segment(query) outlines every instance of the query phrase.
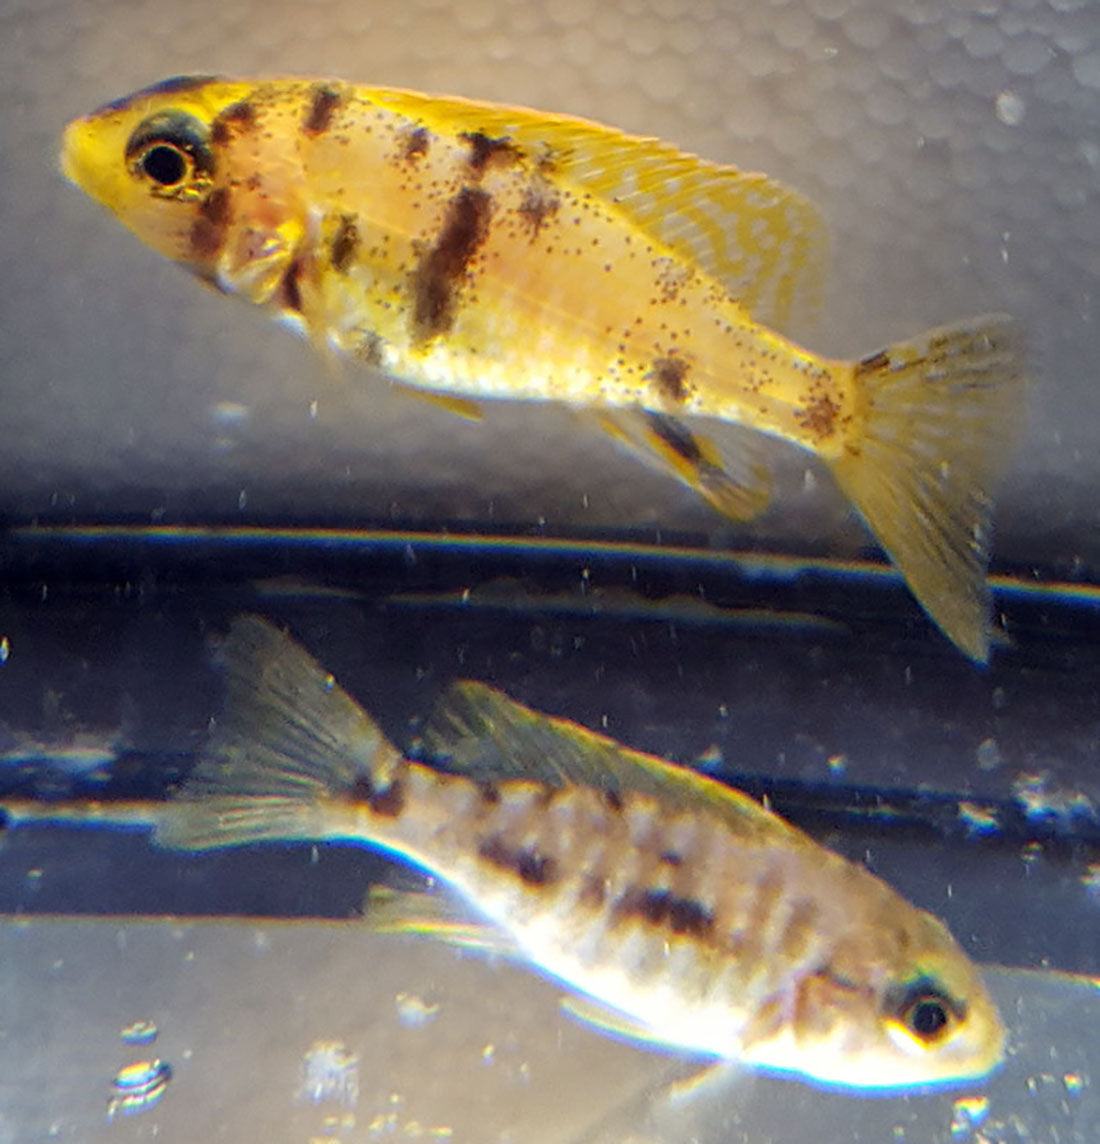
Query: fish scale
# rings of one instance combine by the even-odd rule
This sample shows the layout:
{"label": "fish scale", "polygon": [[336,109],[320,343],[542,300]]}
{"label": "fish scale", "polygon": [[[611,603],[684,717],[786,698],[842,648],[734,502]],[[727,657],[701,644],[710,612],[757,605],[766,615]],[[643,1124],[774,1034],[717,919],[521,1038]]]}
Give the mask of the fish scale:
{"label": "fish scale", "polygon": [[785,336],[791,318],[817,295],[826,228],[805,198],[765,176],[701,160],[660,142],[565,116],[394,89],[301,79],[241,80],[174,79],[114,102],[67,126],[61,158],[64,172],[149,244],[222,291],[255,303],[308,335],[319,349],[382,369],[398,382],[468,417],[484,399],[563,402],[589,412],[594,426],[688,485],[726,516],[747,520],[767,508],[770,480],[762,436],[776,437],[810,451],[827,467],[934,620],[973,659],[985,661],[990,644],[989,557],[993,493],[1022,414],[1027,373],[1019,330],[1006,315],[981,315],[853,360],[822,357]]}

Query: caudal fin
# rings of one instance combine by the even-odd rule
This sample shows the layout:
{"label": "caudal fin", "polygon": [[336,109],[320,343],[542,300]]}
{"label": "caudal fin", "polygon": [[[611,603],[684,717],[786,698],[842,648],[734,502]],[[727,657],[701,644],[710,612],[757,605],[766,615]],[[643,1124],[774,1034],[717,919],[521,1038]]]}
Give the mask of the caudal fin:
{"label": "caudal fin", "polygon": [[154,839],[159,845],[182,849],[204,849],[264,840],[318,839],[326,835],[318,809],[319,801],[359,789],[365,792],[385,790],[402,758],[362,708],[334,683],[333,677],[289,637],[258,616],[243,616],[235,620],[221,649],[226,677],[226,701],[195,769],[157,827]]}
{"label": "caudal fin", "polygon": [[988,660],[990,636],[990,598],[986,577],[991,538],[992,493],[1002,473],[1022,415],[1026,373],[1021,333],[1009,316],[993,314],[933,330],[912,341],[898,343],[854,365],[855,383],[866,421],[831,467],[838,484],[867,520],[878,541],[895,562],[925,610],[957,646],[978,663]]}

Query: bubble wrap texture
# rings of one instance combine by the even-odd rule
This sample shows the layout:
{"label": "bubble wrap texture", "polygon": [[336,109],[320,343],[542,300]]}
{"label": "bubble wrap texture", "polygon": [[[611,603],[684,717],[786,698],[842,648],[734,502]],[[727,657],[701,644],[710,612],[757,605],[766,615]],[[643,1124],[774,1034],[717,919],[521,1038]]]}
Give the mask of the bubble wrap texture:
{"label": "bubble wrap texture", "polygon": [[[0,188],[0,255],[5,273],[0,339],[3,510],[14,519],[130,514],[140,519],[266,519],[289,512],[304,520],[458,520],[571,526],[613,524],[706,530],[725,542],[743,536],[677,485],[619,455],[577,417],[555,409],[499,405],[480,424],[466,424],[361,372],[339,380],[299,342],[244,306],[219,298],[146,250],[56,173],[58,135],[65,120],[149,82],[177,73],[316,74],[487,98],[590,116],[637,132],[659,135],[710,158],[762,169],[809,194],[829,221],[833,243],[828,283],[817,324],[796,332],[816,350],[855,356],[936,323],[995,308],[1017,314],[1031,337],[1038,374],[1029,423],[999,503],[998,558],[1043,564],[1100,560],[1100,455],[1094,286],[1100,265],[1100,9],[1086,0],[1009,0],[961,4],[943,0],[429,0],[99,1],[9,0],[0,16],[0,146],[6,162]],[[828,479],[808,480],[806,455],[779,447],[779,504],[754,530],[789,543],[828,540],[841,552],[868,542]]]}

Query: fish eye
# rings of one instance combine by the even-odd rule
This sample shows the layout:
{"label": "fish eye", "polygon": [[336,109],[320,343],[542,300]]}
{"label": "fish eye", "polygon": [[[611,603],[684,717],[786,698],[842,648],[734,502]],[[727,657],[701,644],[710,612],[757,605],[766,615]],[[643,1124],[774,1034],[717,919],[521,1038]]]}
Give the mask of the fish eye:
{"label": "fish eye", "polygon": [[199,189],[209,184],[214,175],[214,156],[209,144],[209,132],[205,124],[190,114],[175,109],[154,114],[142,122],[131,135],[126,147],[126,158],[133,171],[151,182],[153,191],[175,194]]}
{"label": "fish eye", "polygon": [[172,187],[182,182],[187,171],[188,163],[185,154],[172,145],[162,143],[154,146],[144,153],[138,161],[141,168],[147,176],[162,187]]}
{"label": "fish eye", "polygon": [[930,1045],[940,1041],[954,1023],[965,1015],[965,1006],[949,996],[928,979],[920,979],[906,989],[898,1007],[898,1019],[908,1033],[923,1044]]}

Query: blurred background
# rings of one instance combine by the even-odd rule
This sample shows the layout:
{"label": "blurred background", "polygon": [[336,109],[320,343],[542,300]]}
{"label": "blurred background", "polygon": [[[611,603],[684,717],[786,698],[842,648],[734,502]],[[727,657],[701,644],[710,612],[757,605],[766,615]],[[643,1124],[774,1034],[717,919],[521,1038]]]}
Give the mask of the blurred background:
{"label": "blurred background", "polygon": [[[988,974],[1011,1031],[1011,1059],[995,1079],[951,1093],[872,1101],[774,1079],[740,1077],[679,1103],[668,1090],[693,1064],[613,1043],[561,1016],[555,989],[526,971],[428,944],[377,937],[356,924],[368,885],[396,876],[381,860],[348,847],[269,847],[196,857],[154,852],[143,834],[41,828],[0,832],[0,1144],[49,1139],[524,1142],[806,1144],[846,1140],[1002,1144],[1092,1144],[1100,1135],[1096,1031],[1100,973],[1100,497],[1094,301],[1100,252],[1100,12],[1090,0],[301,0],[297,1],[10,0],[0,8],[0,525],[0,793],[4,797],[160,798],[188,772],[221,696],[207,645],[239,611],[257,610],[285,625],[407,746],[438,691],[455,677],[485,678],[526,703],[729,778],[941,916]],[[997,504],[996,607],[1009,632],[986,671],[971,665],[935,631],[891,570],[851,562],[875,553],[870,535],[809,456],[775,442],[776,496],[767,514],[747,526],[723,520],[683,487],[622,454],[564,409],[500,404],[474,424],[402,395],[365,369],[334,376],[302,341],[159,259],[59,176],[56,151],[65,121],[146,84],[180,73],[317,75],[488,99],[587,116],[784,180],[816,202],[831,230],[831,261],[818,314],[794,332],[813,350],[852,357],[972,312],[1008,310],[1026,329],[1035,373],[1029,413]],[[119,1036],[139,1018],[160,1028],[145,1044]]]}

